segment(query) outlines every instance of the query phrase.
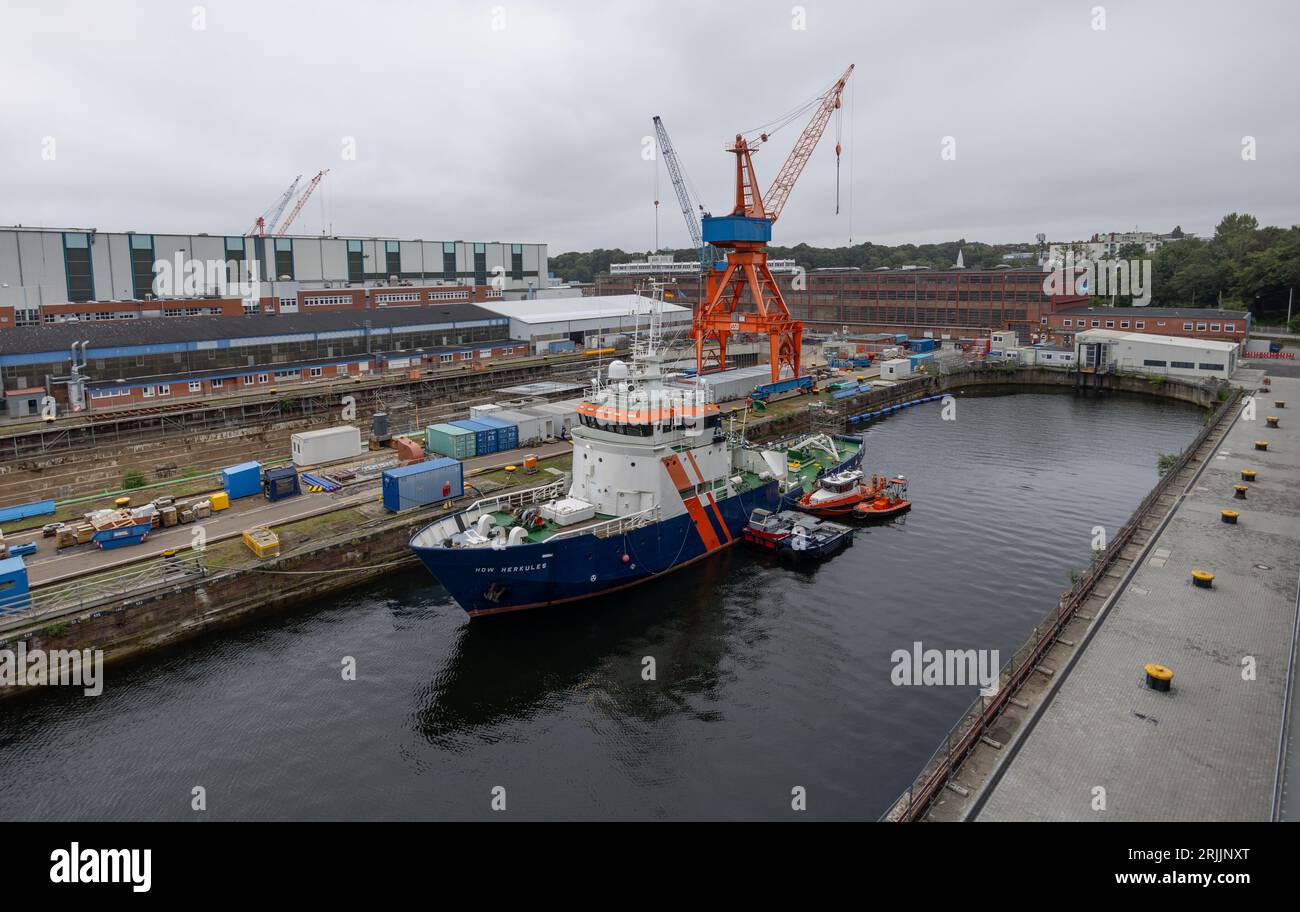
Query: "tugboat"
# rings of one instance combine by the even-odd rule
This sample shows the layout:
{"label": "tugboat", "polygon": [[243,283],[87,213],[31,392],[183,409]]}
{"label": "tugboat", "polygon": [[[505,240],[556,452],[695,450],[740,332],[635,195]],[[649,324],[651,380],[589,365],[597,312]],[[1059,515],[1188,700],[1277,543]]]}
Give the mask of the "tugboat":
{"label": "tugboat", "polygon": [[858,505],[877,496],[884,488],[884,476],[873,475],[869,482],[860,468],[854,468],[825,474],[818,479],[816,488],[800,497],[796,505],[797,509],[818,517],[838,517],[850,515]]}
{"label": "tugboat", "polygon": [[744,540],[783,559],[798,563],[807,563],[823,560],[840,551],[851,542],[856,531],[852,527],[817,519],[808,515],[790,511],[773,512],[765,509],[757,509],[751,514],[749,522],[743,532]]}
{"label": "tugboat", "polygon": [[853,515],[856,519],[870,522],[875,521],[886,521],[909,511],[912,503],[906,499],[907,481],[903,476],[897,476],[890,479],[873,499],[862,502],[854,508]]}

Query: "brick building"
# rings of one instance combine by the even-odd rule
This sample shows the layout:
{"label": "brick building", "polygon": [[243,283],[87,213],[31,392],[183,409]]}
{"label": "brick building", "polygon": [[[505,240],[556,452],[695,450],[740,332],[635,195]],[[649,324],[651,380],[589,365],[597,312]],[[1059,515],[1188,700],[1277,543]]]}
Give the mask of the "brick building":
{"label": "brick building", "polygon": [[1092,328],[1169,336],[1184,336],[1243,344],[1249,334],[1252,319],[1249,312],[1202,308],[1116,307],[1073,307],[1053,312],[1048,318],[1047,333],[1052,342],[1066,347],[1073,346],[1078,333]]}

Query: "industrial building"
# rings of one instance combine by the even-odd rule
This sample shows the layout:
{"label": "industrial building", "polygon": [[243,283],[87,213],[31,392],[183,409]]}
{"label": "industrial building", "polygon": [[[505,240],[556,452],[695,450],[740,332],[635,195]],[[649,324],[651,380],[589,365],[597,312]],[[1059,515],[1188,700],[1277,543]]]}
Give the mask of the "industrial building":
{"label": "industrial building", "polygon": [[[546,244],[412,240],[310,236],[257,237],[100,231],[96,229],[0,228],[0,308],[20,322],[30,322],[43,305],[94,302],[138,302],[161,298],[240,297],[227,292],[236,282],[248,282],[255,262],[257,279],[285,284],[292,293],[350,286],[409,283],[490,286],[498,291],[540,289],[550,284]],[[185,291],[156,292],[154,282],[159,272],[190,261],[207,266]]]}
{"label": "industrial building", "polygon": [[[777,284],[794,314],[808,332],[905,333],[913,337],[925,336],[960,338],[984,335],[993,330],[1012,329],[1027,343],[1047,330],[1050,316],[1058,311],[1088,304],[1087,294],[1050,294],[1045,288],[1047,274],[1034,268],[954,269],[941,270],[900,268],[869,271],[852,270],[811,271],[803,275],[776,275]],[[630,276],[598,276],[594,289],[597,294],[625,293],[633,288]],[[697,298],[703,294],[703,280],[696,277],[694,289],[686,276],[668,275],[665,280],[676,282],[676,288]]]}
{"label": "industrial building", "polygon": [[1088,329],[1076,336],[1076,356],[1078,369],[1085,372],[1130,371],[1140,373],[1183,377],[1228,379],[1236,371],[1240,347],[1233,342],[1101,329]]}
{"label": "industrial building", "polygon": [[1249,312],[1206,308],[1115,307],[1071,307],[1048,314],[1047,333],[1052,342],[1072,348],[1076,334],[1091,329],[1104,329],[1169,336],[1179,336],[1242,343],[1248,338],[1253,318]]}
{"label": "industrial building", "polygon": [[527,355],[529,344],[509,338],[510,320],[473,304],[364,312],[346,311],[264,317],[197,316],[187,320],[155,319],[49,324],[0,333],[0,385],[4,392],[6,417],[24,417],[38,410],[42,397],[52,395],[62,411],[170,401],[268,389],[292,382],[480,364],[485,361]]}
{"label": "industrial building", "polygon": [[626,294],[597,297],[577,297],[537,300],[485,302],[480,307],[509,320],[509,337],[530,342],[533,351],[540,354],[576,348],[591,348],[614,344],[617,339],[646,328],[651,307],[662,307],[661,327],[666,334],[689,326],[693,317],[690,308],[668,303],[658,303],[642,295]]}

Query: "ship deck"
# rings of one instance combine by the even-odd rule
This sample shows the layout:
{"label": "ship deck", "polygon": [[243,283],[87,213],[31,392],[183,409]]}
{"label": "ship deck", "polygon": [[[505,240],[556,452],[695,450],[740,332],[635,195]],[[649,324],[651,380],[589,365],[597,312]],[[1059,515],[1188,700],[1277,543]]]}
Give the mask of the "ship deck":
{"label": "ship deck", "polygon": [[[581,529],[586,526],[594,526],[618,518],[607,514],[598,513],[591,519],[565,526],[560,525],[548,519],[544,519],[543,524],[529,531],[526,537],[528,543],[535,544],[543,543],[559,532],[570,532]],[[743,471],[739,473],[742,479],[738,493],[746,493],[763,485],[763,479],[755,473]],[[487,515],[492,516],[495,525],[508,528],[516,524],[514,516],[509,511],[495,511]],[[814,478],[817,470],[812,468]]]}

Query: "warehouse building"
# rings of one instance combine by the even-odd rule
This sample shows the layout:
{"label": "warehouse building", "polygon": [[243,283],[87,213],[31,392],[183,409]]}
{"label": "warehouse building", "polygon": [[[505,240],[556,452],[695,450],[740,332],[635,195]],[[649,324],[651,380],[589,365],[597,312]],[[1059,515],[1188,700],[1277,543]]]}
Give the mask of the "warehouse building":
{"label": "warehouse building", "polygon": [[[347,286],[408,283],[489,286],[498,291],[542,288],[549,284],[546,244],[410,240],[311,236],[251,237],[198,234],[154,234],[73,229],[0,227],[0,308],[11,308],[21,321],[43,305],[67,303],[145,301],[162,297],[197,298],[226,295],[235,283],[249,281],[253,271],[263,281],[293,283],[294,290],[312,291]],[[199,275],[182,292],[179,275],[174,275],[176,287],[160,292],[154,281],[164,270],[175,274],[175,263],[203,265]]]}
{"label": "warehouse building", "polygon": [[1106,329],[1130,332],[1244,343],[1249,336],[1252,318],[1248,312],[1205,308],[1116,307],[1071,307],[1048,315],[1048,335],[1055,344],[1071,347],[1078,333],[1091,329]]}
{"label": "warehouse building", "polygon": [[1075,346],[1078,369],[1084,372],[1128,371],[1156,375],[1184,377],[1195,379],[1212,378],[1227,380],[1236,371],[1240,349],[1236,343],[1209,339],[1199,339],[1102,329],[1088,329],[1076,336]]}
{"label": "warehouse building", "polygon": [[510,339],[508,319],[473,305],[357,313],[345,311],[271,318],[202,316],[186,320],[150,319],[43,325],[0,334],[0,381],[9,418],[32,414],[32,401],[51,394],[61,410],[169,402],[181,399],[260,391],[286,384],[343,377],[444,369],[527,355],[529,343]]}
{"label": "warehouse building", "polygon": [[661,329],[667,333],[688,328],[692,320],[690,308],[656,301],[642,295],[628,294],[596,297],[577,297],[515,301],[490,301],[480,305],[483,309],[508,319],[510,338],[530,341],[533,351],[540,354],[571,350],[581,350],[608,346],[647,327],[651,307],[662,308]]}

